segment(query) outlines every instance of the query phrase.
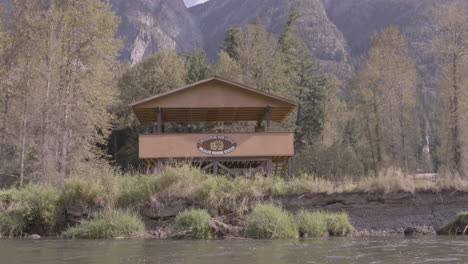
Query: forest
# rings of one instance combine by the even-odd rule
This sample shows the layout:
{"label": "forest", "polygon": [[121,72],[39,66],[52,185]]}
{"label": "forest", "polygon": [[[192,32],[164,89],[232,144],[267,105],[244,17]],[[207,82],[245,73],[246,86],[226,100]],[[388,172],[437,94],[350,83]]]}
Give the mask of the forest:
{"label": "forest", "polygon": [[[302,17],[300,11],[291,13],[279,36],[267,31],[260,17],[245,27],[234,26],[227,31],[216,60],[210,60],[201,48],[186,53],[163,49],[134,65],[118,59],[123,42],[116,34],[120,21],[106,0],[11,0],[1,8],[0,37],[0,183],[14,182],[20,185],[29,182],[60,184],[71,175],[86,175],[104,168],[124,172],[145,171],[137,156],[137,135],[152,128],[139,126],[127,104],[215,75],[294,100],[299,104],[296,112],[284,124],[274,124],[275,131],[295,131],[296,174],[307,174],[333,181],[355,180],[375,176],[388,170],[398,170],[405,174],[424,173],[438,173],[445,177],[468,177],[468,26],[466,5],[453,3],[435,6],[431,15],[430,47],[419,52],[434,65],[429,74],[421,75],[416,63],[416,55],[408,51],[407,37],[394,25],[374,33],[367,53],[356,62],[354,76],[345,80],[324,72],[302,39],[298,37],[295,23]],[[255,124],[209,123],[195,126],[197,131],[241,131],[249,129]],[[425,78],[434,79],[436,86],[430,101],[418,89]],[[167,124],[167,131],[180,132],[186,129],[178,123]]]}

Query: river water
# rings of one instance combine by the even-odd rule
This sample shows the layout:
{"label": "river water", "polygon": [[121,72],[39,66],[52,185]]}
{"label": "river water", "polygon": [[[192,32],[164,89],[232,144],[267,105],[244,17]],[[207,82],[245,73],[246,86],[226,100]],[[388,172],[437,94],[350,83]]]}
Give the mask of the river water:
{"label": "river water", "polygon": [[31,263],[39,264],[86,263],[112,264],[121,263],[159,263],[163,264],[178,263],[210,264],[214,263],[229,264],[242,264],[255,263],[259,264],[328,263],[356,263],[360,264],[371,263],[468,263],[468,238],[458,237],[433,237],[412,238],[390,237],[327,238],[304,240],[236,240],[232,241],[214,240],[210,241],[168,240],[27,240],[5,239],[0,240],[0,264]]}

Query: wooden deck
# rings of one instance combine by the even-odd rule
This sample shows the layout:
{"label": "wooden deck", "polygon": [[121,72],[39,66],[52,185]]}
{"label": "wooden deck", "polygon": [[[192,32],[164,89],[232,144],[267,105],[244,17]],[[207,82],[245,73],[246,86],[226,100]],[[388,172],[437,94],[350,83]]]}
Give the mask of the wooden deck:
{"label": "wooden deck", "polygon": [[212,155],[206,154],[202,152],[197,148],[197,144],[200,140],[209,136],[220,135],[228,137],[234,140],[237,145],[236,149],[231,152],[224,155],[216,155],[216,157],[289,157],[294,156],[294,140],[293,133],[226,133],[224,134],[160,134],[140,135],[139,140],[139,158],[144,159],[191,158],[202,158],[215,157]]}
{"label": "wooden deck", "polygon": [[[283,176],[291,175],[293,169],[292,162],[292,158],[294,155],[294,142],[292,133],[226,133],[224,134],[161,134],[141,135],[139,141],[139,156],[149,167],[163,167],[166,163],[185,161],[197,166],[206,171],[214,174],[218,174],[222,171],[233,176],[237,176],[248,171],[251,173],[262,173]],[[222,138],[229,140],[229,151],[212,153],[203,149],[203,144],[199,143],[207,139],[215,139]]]}

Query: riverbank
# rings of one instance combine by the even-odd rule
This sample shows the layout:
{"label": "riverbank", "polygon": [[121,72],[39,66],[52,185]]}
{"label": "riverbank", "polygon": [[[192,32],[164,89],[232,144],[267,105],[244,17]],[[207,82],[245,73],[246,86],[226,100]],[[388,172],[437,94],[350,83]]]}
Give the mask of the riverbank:
{"label": "riverbank", "polygon": [[[435,234],[444,227],[457,218],[458,213],[468,210],[468,192],[452,190],[444,190],[439,192],[427,191],[421,191],[414,193],[405,192],[387,193],[374,193],[358,192],[327,194],[312,194],[308,193],[288,195],[281,195],[264,197],[249,201],[247,207],[252,208],[255,204],[267,202],[277,204],[291,212],[295,212],[305,209],[311,211],[346,212],[349,216],[350,220],[356,231],[353,235],[426,235]],[[199,207],[193,201],[182,199],[173,199],[162,203],[158,201],[149,202],[142,208],[141,213],[150,229],[150,233],[157,237],[165,237],[164,228],[177,213],[188,208]],[[216,211],[211,213],[220,219],[235,226],[239,219],[229,219],[233,215],[216,215]]]}
{"label": "riverbank", "polygon": [[435,181],[418,181],[396,172],[384,174],[376,178],[366,179],[360,182],[336,183],[325,181],[309,176],[302,176],[289,181],[279,178],[257,177],[231,179],[204,174],[198,170],[187,166],[169,168],[157,175],[122,175],[111,172],[102,172],[97,175],[74,177],[67,179],[59,188],[48,185],[31,184],[19,189],[0,190],[0,233],[5,236],[22,236],[36,234],[43,236],[58,236],[70,227],[80,226],[110,210],[128,211],[143,221],[145,228],[144,237],[166,238],[175,233],[174,227],[176,215],[187,210],[197,208],[206,210],[211,218],[210,225],[217,238],[226,238],[240,237],[245,227],[245,221],[256,205],[265,203],[278,205],[288,212],[294,214],[301,210],[347,213],[355,230],[354,235],[423,234],[433,234],[455,219],[459,212],[468,210],[468,188],[464,182],[456,179],[446,179]]}

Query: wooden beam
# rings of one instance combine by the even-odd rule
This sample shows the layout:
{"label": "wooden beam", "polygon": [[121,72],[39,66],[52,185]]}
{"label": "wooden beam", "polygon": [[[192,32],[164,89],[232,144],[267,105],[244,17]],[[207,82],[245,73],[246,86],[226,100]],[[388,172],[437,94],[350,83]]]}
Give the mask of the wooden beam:
{"label": "wooden beam", "polygon": [[162,132],[162,122],[163,124],[162,116],[162,112],[160,107],[158,107],[157,110],[157,118],[158,130],[158,134],[161,134]]}
{"label": "wooden beam", "polygon": [[257,126],[261,126],[262,122],[265,120],[267,121],[267,128],[269,125],[271,113],[271,105],[267,105],[264,110],[260,118],[257,122]]}
{"label": "wooden beam", "polygon": [[218,163],[218,166],[223,169],[233,177],[235,177],[233,178],[237,177],[237,174],[232,170],[225,166],[221,163]]}
{"label": "wooden beam", "polygon": [[209,168],[213,167],[214,163],[212,163],[214,162],[210,163],[201,169],[203,171],[207,171]]}

